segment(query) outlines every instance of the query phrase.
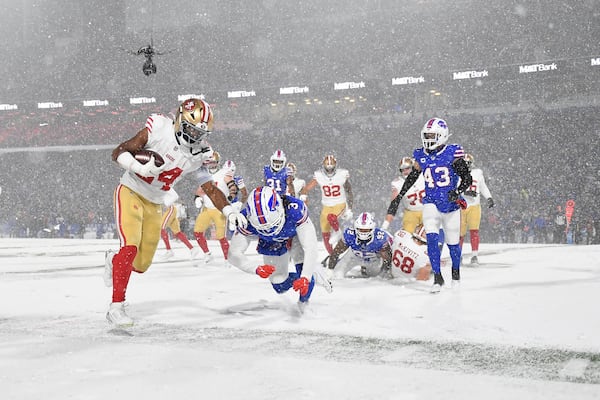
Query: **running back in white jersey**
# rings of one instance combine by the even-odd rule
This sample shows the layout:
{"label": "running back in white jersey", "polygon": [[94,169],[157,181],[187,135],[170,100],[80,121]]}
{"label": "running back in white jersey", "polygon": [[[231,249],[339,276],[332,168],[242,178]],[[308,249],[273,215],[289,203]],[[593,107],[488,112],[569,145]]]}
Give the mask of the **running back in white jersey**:
{"label": "running back in white jersey", "polygon": [[390,271],[393,278],[411,279],[412,278],[416,279],[418,271],[429,263],[429,258],[427,254],[427,245],[416,243],[411,233],[403,230],[399,230],[394,235],[391,249],[392,253],[392,263]]}
{"label": "running back in white jersey", "polygon": [[349,171],[342,168],[337,168],[335,172],[332,176],[328,176],[321,170],[315,171],[313,178],[316,180],[320,187],[321,191],[321,201],[323,206],[333,206],[347,202],[347,194],[344,185],[349,178]]}
{"label": "running back in white jersey", "polygon": [[184,176],[197,170],[199,185],[211,180],[211,175],[203,165],[203,154],[192,156],[183,152],[176,140],[173,128],[173,121],[167,117],[159,114],[153,114],[148,117],[145,127],[148,131],[148,141],[145,147],[158,153],[163,157],[166,167],[158,177],[142,177],[127,169],[119,182],[128,187],[151,202],[157,204],[163,204],[166,197],[166,193]]}
{"label": "running back in white jersey", "polygon": [[471,206],[480,204],[482,195],[487,199],[492,197],[491,193],[486,183],[484,177],[483,172],[480,168],[475,168],[471,170],[472,182],[471,186],[466,190],[474,191],[479,195],[475,196],[469,196],[467,195],[463,196],[466,201],[468,206]]}
{"label": "running back in white jersey", "polygon": [[[401,205],[403,209],[413,211],[422,211],[423,207],[423,203],[422,201],[425,194],[425,183],[423,175],[419,174],[418,180],[414,183],[401,200]],[[393,193],[399,193],[405,181],[405,177],[399,177],[391,182],[392,188]]]}
{"label": "running back in white jersey", "polygon": [[[216,172],[212,175],[212,179],[216,187],[227,197],[230,193],[227,183],[233,179],[233,171],[222,168]],[[205,208],[216,209],[213,203],[207,195],[204,194],[202,195]]]}

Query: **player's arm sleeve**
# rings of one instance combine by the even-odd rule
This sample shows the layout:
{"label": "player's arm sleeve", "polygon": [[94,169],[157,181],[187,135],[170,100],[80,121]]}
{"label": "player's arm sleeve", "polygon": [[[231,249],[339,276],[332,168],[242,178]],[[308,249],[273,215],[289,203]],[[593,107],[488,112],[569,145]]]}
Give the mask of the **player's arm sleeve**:
{"label": "player's arm sleeve", "polygon": [[388,270],[391,266],[392,256],[390,243],[386,242],[380,251],[380,255],[382,259],[382,269]]}
{"label": "player's arm sleeve", "polygon": [[339,258],[348,248],[347,244],[342,240],[343,241],[338,242],[332,252],[328,260],[328,268],[330,269],[334,269],[337,264],[339,260]]}
{"label": "player's arm sleeve", "polygon": [[307,278],[309,282],[318,264],[318,244],[316,230],[309,216],[303,223],[297,226],[296,230],[298,239],[302,247],[304,254],[304,262],[301,276]]}
{"label": "player's arm sleeve", "polygon": [[233,236],[230,242],[230,246],[228,254],[228,260],[230,264],[239,269],[247,273],[252,274],[256,274],[256,269],[258,265],[254,265],[249,257],[245,253],[250,243],[250,237],[244,235],[238,232],[236,232]]}
{"label": "player's arm sleeve", "polygon": [[406,178],[404,183],[400,191],[396,197],[392,200],[388,208],[387,213],[388,215],[395,216],[396,214],[402,198],[418,179],[420,172],[413,168],[410,173]]}
{"label": "player's arm sleeve", "polygon": [[467,164],[464,158],[456,158],[452,164],[454,169],[461,179],[461,181],[457,189],[459,193],[462,193],[470,187],[472,183],[472,177]]}
{"label": "player's arm sleeve", "polygon": [[484,177],[482,174],[479,184],[480,191],[483,196],[487,199],[491,198],[493,196],[492,195],[488,187]]}

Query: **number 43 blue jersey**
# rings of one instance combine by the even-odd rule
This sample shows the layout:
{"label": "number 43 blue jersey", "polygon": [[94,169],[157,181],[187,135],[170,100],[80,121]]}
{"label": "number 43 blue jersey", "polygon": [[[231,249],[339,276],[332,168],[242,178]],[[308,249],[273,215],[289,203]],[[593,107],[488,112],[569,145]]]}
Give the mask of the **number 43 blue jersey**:
{"label": "number 43 blue jersey", "polygon": [[454,169],[452,165],[455,159],[460,158],[464,158],[465,153],[461,145],[455,144],[450,144],[443,147],[440,151],[428,153],[422,148],[414,150],[413,156],[420,166],[425,182],[425,196],[423,199],[423,204],[434,203],[440,212],[446,213],[454,211],[461,207],[455,202],[448,201],[448,193],[458,188],[460,178]]}

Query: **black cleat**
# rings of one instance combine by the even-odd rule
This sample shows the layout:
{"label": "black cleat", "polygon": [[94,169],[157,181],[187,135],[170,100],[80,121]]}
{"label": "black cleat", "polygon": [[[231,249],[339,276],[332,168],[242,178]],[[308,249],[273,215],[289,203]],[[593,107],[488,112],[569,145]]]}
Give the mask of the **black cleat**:
{"label": "black cleat", "polygon": [[460,270],[458,269],[454,269],[453,267],[452,272],[452,280],[460,280]]}

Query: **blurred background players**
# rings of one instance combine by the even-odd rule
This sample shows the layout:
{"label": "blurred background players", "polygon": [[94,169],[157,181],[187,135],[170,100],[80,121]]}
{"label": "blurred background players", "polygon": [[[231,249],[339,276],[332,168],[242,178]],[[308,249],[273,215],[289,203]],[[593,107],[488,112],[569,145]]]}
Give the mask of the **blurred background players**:
{"label": "blurred background players", "polygon": [[472,179],[467,165],[464,159],[465,154],[462,146],[455,144],[446,144],[450,135],[446,122],[439,118],[431,118],[426,122],[421,131],[422,147],[415,149],[413,153],[414,165],[397,197],[390,204],[387,214],[395,215],[402,198],[422,174],[425,180],[425,196],[423,200],[423,222],[427,235],[428,254],[434,275],[434,283],[431,289],[431,293],[439,293],[445,281],[441,273],[441,249],[438,245],[440,227],[443,228],[452,263],[452,285],[457,287],[460,283],[460,271],[461,251],[459,243],[460,237],[460,208],[466,208],[466,203],[461,195],[471,184]]}
{"label": "blurred background players", "polygon": [[[210,173],[204,168],[205,160],[214,153],[206,139],[211,132],[213,124],[213,115],[209,104],[203,100],[192,98],[181,103],[173,120],[161,114],[152,114],[147,118],[144,128],[137,132],[135,136],[118,145],[112,152],[112,160],[118,163],[125,171],[114,193],[115,219],[120,240],[120,249],[116,254],[110,251],[106,254],[104,278],[106,286],[112,286],[112,302],[106,315],[107,320],[112,324],[119,327],[133,326],[133,320],[127,315],[124,306],[128,284],[132,272],[145,273],[150,266],[159,241],[162,218],[162,205],[172,205],[178,197],[172,186],[186,175],[197,170],[197,178],[203,190],[219,210],[231,220],[232,224],[246,225],[246,219],[230,205],[225,195],[213,185]],[[143,149],[152,149],[164,159],[164,164],[158,168],[154,161],[154,155],[145,165],[138,162],[132,154]]]}
{"label": "blurred background players", "polygon": [[[256,274],[263,278],[269,278],[273,288],[278,293],[283,293],[292,288],[299,293],[299,303],[301,310],[309,299],[315,284],[315,274],[321,266],[318,261],[318,244],[315,228],[309,216],[305,204],[297,198],[285,195],[281,196],[272,188],[268,186],[262,186],[251,191],[245,208],[242,209],[242,214],[248,217],[248,227],[239,227],[231,240],[230,257],[229,261],[234,266],[250,274]],[[257,253],[263,256],[263,265],[255,265],[245,252],[253,238],[258,238]],[[294,270],[290,273],[289,268],[290,261],[294,262]]]}
{"label": "blurred background players", "polygon": [[321,189],[321,202],[323,207],[320,216],[320,226],[325,247],[328,253],[332,254],[333,250],[332,246],[336,245],[341,237],[342,233],[340,229],[339,218],[340,216],[346,220],[351,220],[353,216],[352,210],[353,200],[353,195],[348,170],[337,167],[337,159],[332,155],[326,155],[322,164],[322,169],[315,171],[313,177],[301,191],[299,198],[304,201],[307,201],[307,195],[315,186],[319,185]]}
{"label": "blurred background players", "polygon": [[199,252],[199,248],[194,248],[185,234],[181,229],[180,224],[181,219],[187,218],[187,213],[185,207],[181,202],[177,201],[172,205],[166,208],[163,212],[163,217],[160,234],[163,241],[165,243],[166,251],[161,258],[161,260],[167,260],[173,257],[174,253],[171,247],[167,229],[170,229],[174,236],[182,242],[190,251],[190,258],[193,259],[197,257]]}
{"label": "blurred background players", "polygon": [[412,233],[405,230],[399,230],[394,234],[393,241],[391,248],[392,256],[392,266],[389,271],[390,278],[406,281],[414,280],[425,281],[429,279],[431,272],[431,266],[427,252],[427,237],[423,225],[418,225]]}
{"label": "blurred background players", "polygon": [[[402,208],[402,229],[409,232],[414,232],[417,225],[422,224],[423,198],[425,194],[425,183],[423,175],[419,175],[417,180],[406,193],[402,198],[400,204]],[[403,157],[399,163],[399,168],[400,176],[391,182],[392,190],[392,200],[398,195],[407,177],[412,170],[415,161],[410,157]],[[387,214],[381,228],[387,230],[395,215]]]}
{"label": "blurred background players", "polygon": [[293,196],[298,195],[294,192],[293,179],[294,179],[290,168],[286,167],[287,159],[285,154],[282,150],[278,149],[271,156],[269,165],[265,165],[263,169],[264,180],[264,184],[273,188],[278,194],[282,195],[288,193]]}
{"label": "blurred background players", "polygon": [[382,229],[376,227],[375,221],[372,214],[363,211],[356,219],[352,227],[344,229],[342,237],[333,250],[328,260],[328,268],[327,273],[330,278],[335,277],[343,277],[355,267],[360,265],[360,276],[365,277],[372,277],[377,276],[383,271],[389,270],[391,262],[391,245],[392,239],[389,233]]}
{"label": "blurred background players", "polygon": [[[195,205],[200,211],[196,219],[194,227],[194,235],[205,256],[204,260],[207,264],[213,259],[208,247],[206,235],[207,230],[214,224],[215,230],[215,239],[218,240],[223,253],[224,259],[227,260],[228,256],[229,243],[226,237],[226,219],[222,212],[217,208],[205,191],[203,186],[199,186],[196,192]],[[220,154],[215,151],[213,157],[207,165],[208,170],[212,176],[212,183],[227,199],[232,199],[233,174],[233,170],[221,168],[220,163]]]}
{"label": "blurred background players", "polygon": [[299,196],[301,191],[305,186],[306,185],[306,181],[304,179],[298,178],[297,173],[297,168],[295,164],[290,162],[287,166],[292,176],[293,182],[292,180],[293,185],[288,187],[288,189],[287,193],[285,194],[292,195],[290,190],[289,189],[293,186],[294,191],[292,192],[295,193],[295,197]]}
{"label": "blurred background players", "polygon": [[465,198],[467,205],[466,209],[461,210],[461,222],[460,245],[462,249],[467,230],[470,237],[470,242],[472,251],[470,263],[475,266],[479,264],[478,259],[478,250],[480,241],[479,230],[481,218],[481,196],[486,197],[488,208],[492,208],[494,204],[491,193],[485,181],[483,171],[479,168],[473,168],[474,164],[474,157],[470,154],[465,154],[464,158],[471,173],[472,178],[472,182],[468,189],[464,192]]}

